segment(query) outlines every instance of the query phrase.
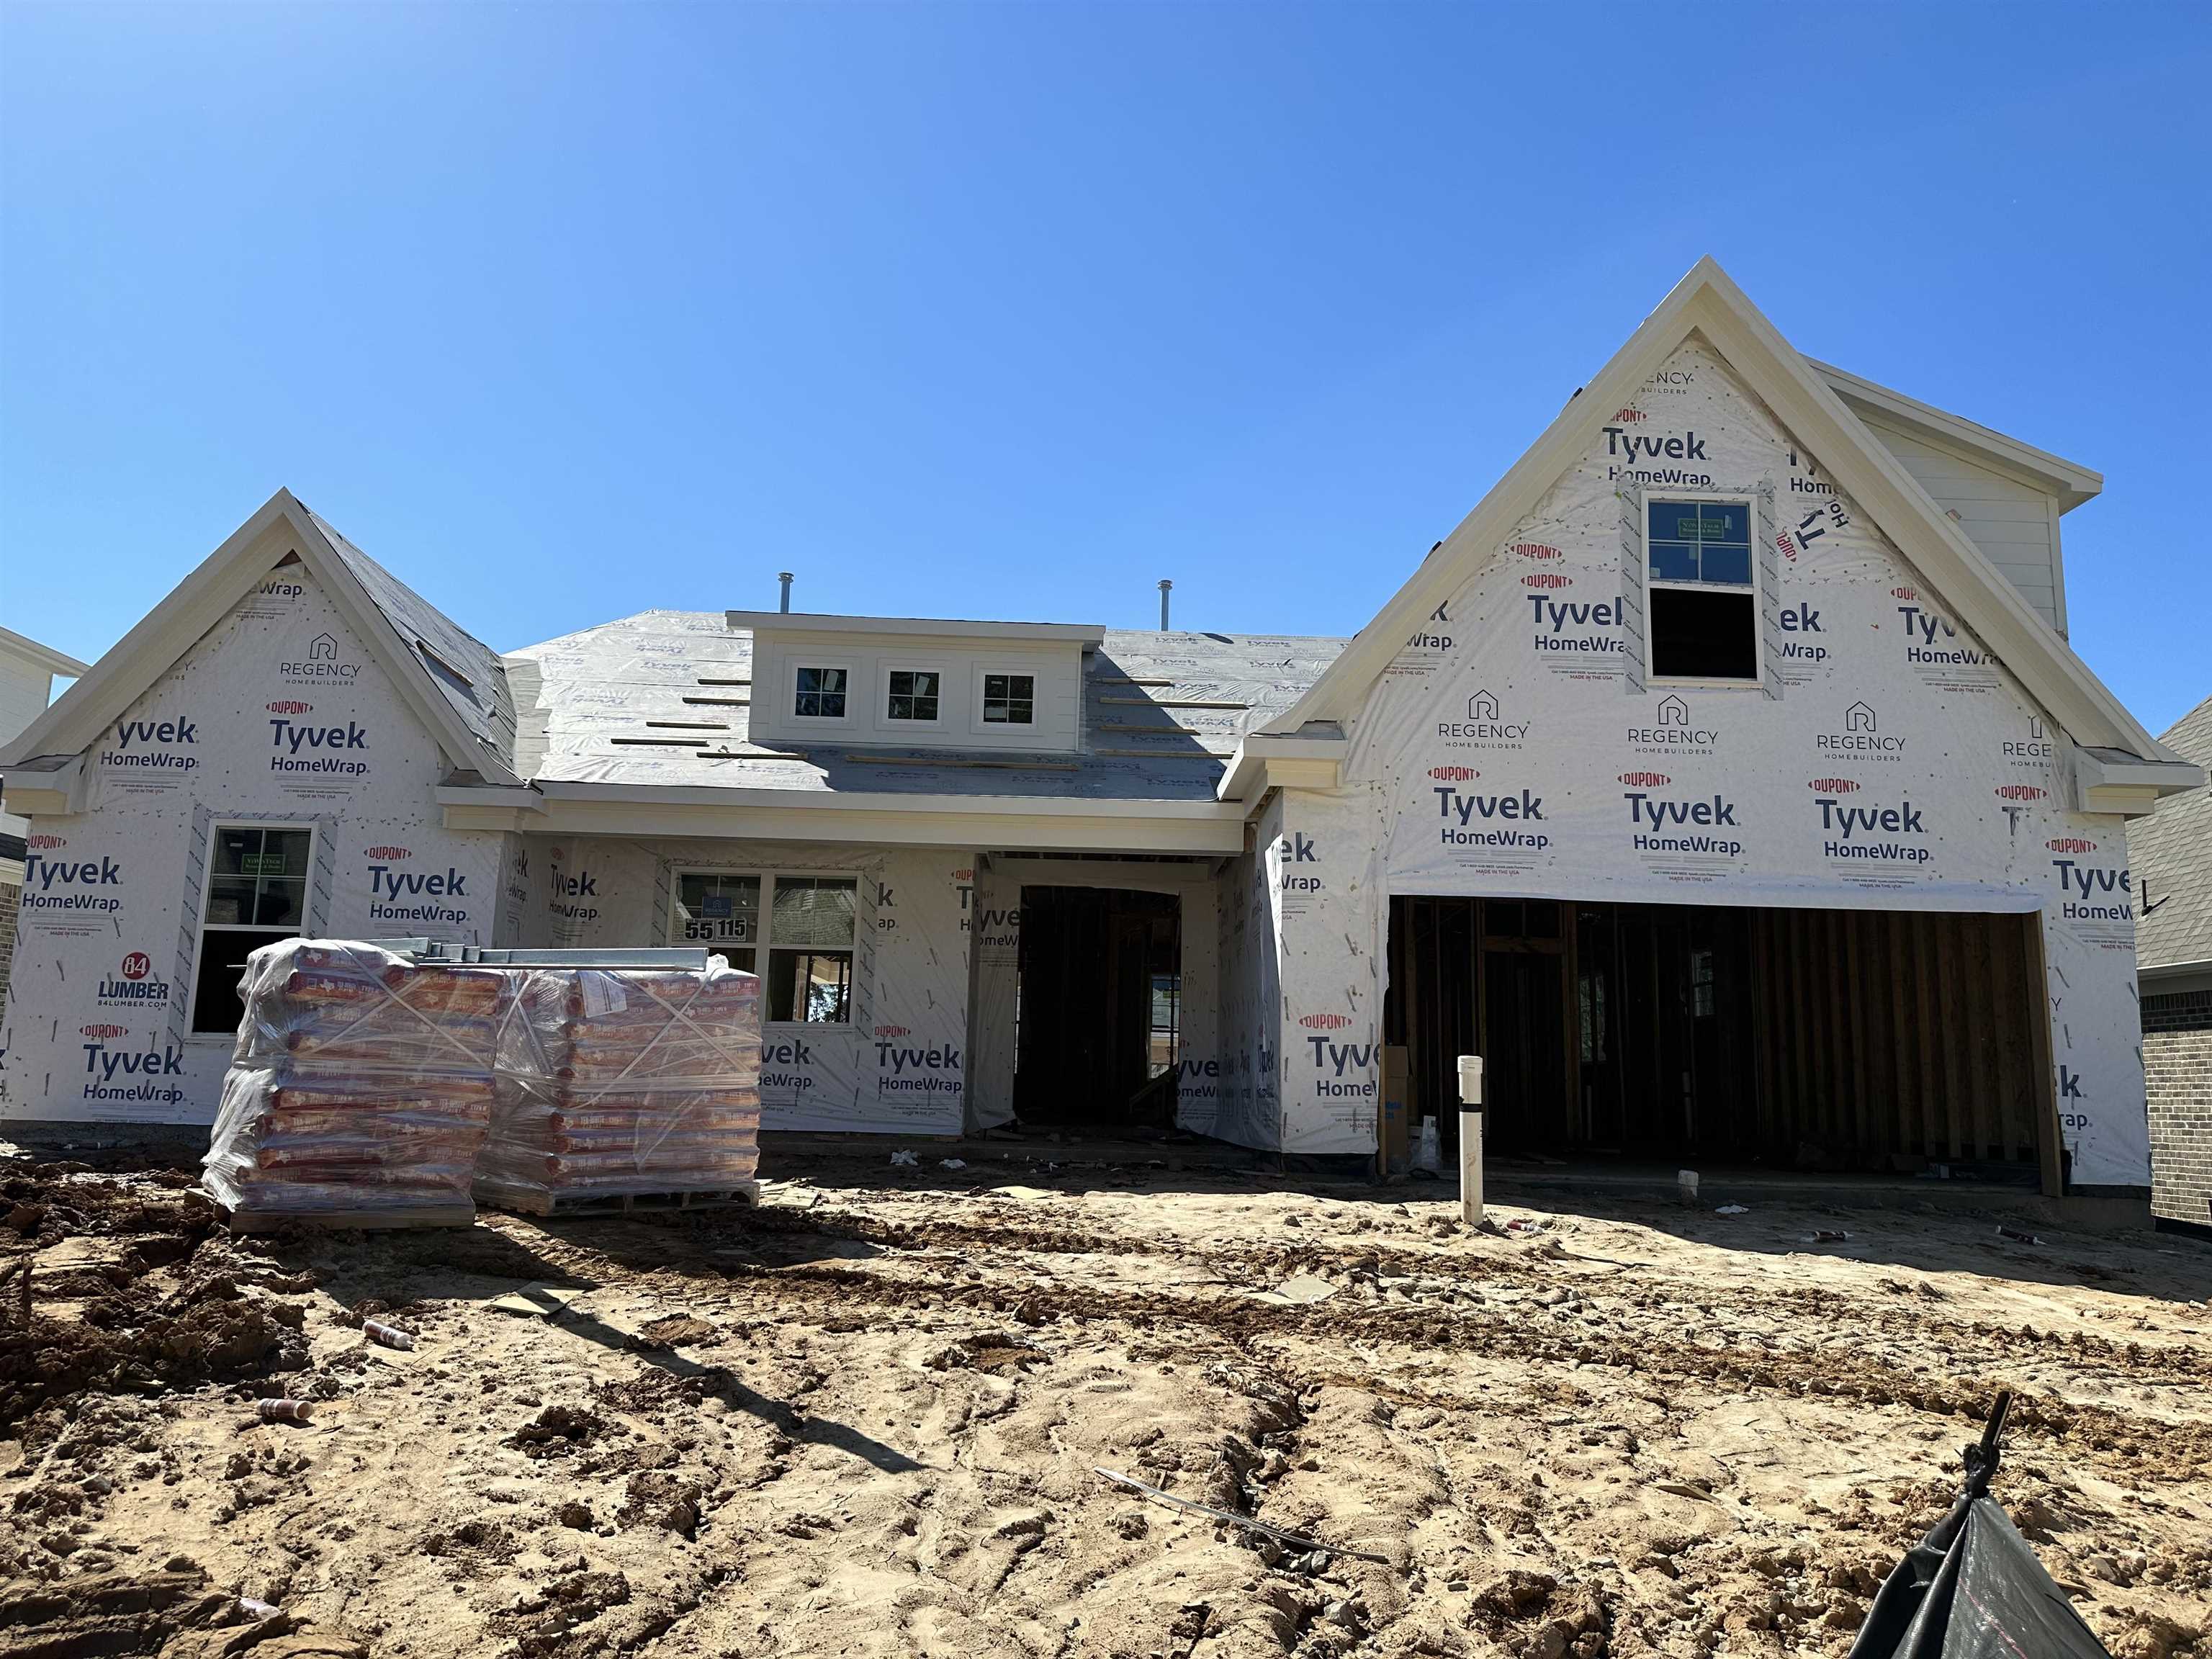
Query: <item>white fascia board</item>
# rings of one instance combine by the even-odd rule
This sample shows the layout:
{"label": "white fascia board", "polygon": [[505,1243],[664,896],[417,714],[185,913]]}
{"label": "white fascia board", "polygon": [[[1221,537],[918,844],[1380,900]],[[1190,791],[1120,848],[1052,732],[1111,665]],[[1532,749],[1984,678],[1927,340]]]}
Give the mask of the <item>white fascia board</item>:
{"label": "white fascia board", "polygon": [[0,626],[0,652],[19,657],[34,668],[42,669],[50,674],[67,678],[80,677],[88,672],[89,665],[38,641]]}
{"label": "white fascia board", "polygon": [[1244,848],[1242,808],[1212,802],[1099,802],[1051,799],[985,804],[960,796],[818,795],[798,791],[633,787],[552,782],[539,785],[544,809],[527,823],[492,823],[483,815],[509,813],[511,809],[469,799],[447,805],[447,823],[455,828],[525,828],[538,833],[770,839],[872,844],[1093,851],[1238,853]]}
{"label": "white fascia board", "polygon": [[17,816],[30,817],[73,815],[82,811],[87,796],[86,773],[82,756],[76,756],[59,765],[27,766],[15,764],[0,770],[0,807]]}
{"label": "white fascia board", "polygon": [[1443,598],[1457,589],[1593,442],[1602,425],[1686,340],[1700,335],[1887,535],[1951,611],[1974,631],[2075,742],[2155,754],[2150,736],[1796,350],[1710,257],[1702,259],[1471,513],[1435,550],[1299,700],[1264,729],[1286,734],[1310,722],[1351,720],[1401,644]]}
{"label": "white fascia board", "polygon": [[728,628],[749,631],[897,636],[1030,641],[1094,646],[1103,643],[1106,630],[1101,626],[1086,624],[1004,622],[732,610],[725,612]]}
{"label": "white fascia board", "polygon": [[1255,809],[1270,789],[1282,787],[1333,788],[1340,782],[1341,764],[1349,745],[1341,735],[1319,736],[1263,732],[1247,733],[1232,753],[1216,793],[1220,799]]}
{"label": "white fascia board", "polygon": [[[2150,813],[2161,798],[2204,787],[2208,775],[2203,768],[2177,757],[2148,761],[2124,752],[2077,747],[2075,751],[2074,772],[2078,806],[2082,811],[2134,817]],[[2159,753],[2171,757],[2172,751],[2160,749]]]}
{"label": "white fascia board", "polygon": [[1823,362],[1808,357],[1805,362],[1850,406],[1952,449],[1964,449],[1973,458],[2057,498],[2063,514],[2101,493],[2105,481],[2101,473]]}

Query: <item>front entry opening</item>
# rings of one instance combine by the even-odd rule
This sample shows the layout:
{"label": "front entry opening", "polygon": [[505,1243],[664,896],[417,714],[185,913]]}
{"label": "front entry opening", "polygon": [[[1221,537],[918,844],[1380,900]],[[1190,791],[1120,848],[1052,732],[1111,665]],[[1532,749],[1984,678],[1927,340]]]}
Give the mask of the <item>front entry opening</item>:
{"label": "front entry opening", "polygon": [[1487,1146],[1501,1154],[1745,1163],[1785,1168],[1917,1174],[1938,1164],[1954,1176],[2013,1182],[2060,1180],[2039,923],[2034,915],[1648,905],[1419,896],[1392,899],[1385,1043],[1401,1047],[1410,1121],[1434,1114],[1448,1147],[1456,1144],[1455,1056],[1485,1056]]}
{"label": "front entry opening", "polygon": [[1014,1100],[1018,1118],[1025,1124],[1123,1133],[1171,1128],[1180,1007],[1180,900],[1174,895],[1101,888],[1026,884],[1021,889]]}

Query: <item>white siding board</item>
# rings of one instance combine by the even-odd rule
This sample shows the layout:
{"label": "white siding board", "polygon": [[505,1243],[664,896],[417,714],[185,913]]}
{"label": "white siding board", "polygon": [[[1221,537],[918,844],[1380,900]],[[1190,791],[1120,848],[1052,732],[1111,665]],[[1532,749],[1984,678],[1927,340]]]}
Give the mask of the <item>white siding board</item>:
{"label": "white siding board", "polygon": [[1869,419],[1865,423],[1941,506],[1952,512],[1962,529],[2019,592],[2061,635],[2066,630],[2055,499],[2019,478],[1992,470],[1960,453]]}

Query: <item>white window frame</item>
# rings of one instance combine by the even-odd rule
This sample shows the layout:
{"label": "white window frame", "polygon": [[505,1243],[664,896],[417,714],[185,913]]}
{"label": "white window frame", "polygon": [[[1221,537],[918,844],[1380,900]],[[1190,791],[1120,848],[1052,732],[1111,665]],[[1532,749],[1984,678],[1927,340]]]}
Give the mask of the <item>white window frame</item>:
{"label": "white window frame", "polygon": [[[787,672],[784,677],[784,713],[793,726],[799,729],[850,728],[854,723],[854,711],[856,700],[863,698],[862,678],[853,661],[793,655],[787,658]],[[799,672],[807,670],[839,670],[846,673],[845,714],[839,716],[801,715],[797,708]]]}
{"label": "white window frame", "polygon": [[[194,950],[186,994],[183,1032],[185,1042],[235,1043],[236,1033],[196,1030],[198,990],[207,934],[216,932],[269,933],[275,929],[252,924],[211,924],[205,920],[216,870],[215,842],[228,829],[278,830],[305,833],[309,836],[306,877],[302,885],[301,927],[305,929],[313,900],[319,828],[313,820],[232,817],[214,820],[208,827],[208,849],[192,921]],[[298,936],[312,938],[302,931]]]}
{"label": "white window frame", "polygon": [[[1034,665],[1006,666],[982,664],[976,665],[974,677],[973,729],[978,732],[1034,732],[1039,727],[1039,689],[1045,678]],[[989,721],[985,719],[985,687],[988,677],[994,675],[1010,678],[1027,678],[1030,683],[1030,717],[1028,722]]]}
{"label": "white window frame", "polygon": [[[664,919],[663,939],[672,946],[718,950],[715,941],[683,939],[678,936],[683,879],[688,876],[726,879],[752,878],[759,882],[758,938],[750,942],[724,941],[720,948],[752,951],[755,954],[754,973],[762,980],[761,1006],[763,1027],[799,1031],[857,1030],[861,957],[859,944],[862,926],[859,904],[865,874],[852,869],[811,870],[685,865],[671,866],[668,905]],[[769,1019],[769,954],[772,949],[774,888],[779,879],[853,881],[855,896],[854,939],[845,950],[853,961],[848,1000],[848,1019],[842,1022],[775,1021]]]}
{"label": "white window frame", "polygon": [[[878,728],[888,733],[909,731],[938,732],[945,728],[950,696],[951,677],[941,664],[898,659],[884,661],[880,667],[880,692],[874,702]],[[888,709],[892,693],[890,683],[893,674],[902,673],[928,673],[936,676],[938,714],[931,720],[893,719]]]}
{"label": "white window frame", "polygon": [[[1765,646],[1760,571],[1761,559],[1759,499],[1754,493],[1722,490],[1679,489],[1647,485],[1639,495],[1639,542],[1644,594],[1644,665],[1647,685],[1740,689],[1763,685],[1765,678]],[[1656,590],[1733,593],[1747,592],[1750,598],[1754,672],[1748,678],[1693,677],[1658,674],[1654,665],[1655,632],[1649,595]],[[1744,585],[1656,580],[1651,574],[1650,507],[1656,500],[1674,502],[1711,502],[1743,507],[1747,514],[1749,582]]]}

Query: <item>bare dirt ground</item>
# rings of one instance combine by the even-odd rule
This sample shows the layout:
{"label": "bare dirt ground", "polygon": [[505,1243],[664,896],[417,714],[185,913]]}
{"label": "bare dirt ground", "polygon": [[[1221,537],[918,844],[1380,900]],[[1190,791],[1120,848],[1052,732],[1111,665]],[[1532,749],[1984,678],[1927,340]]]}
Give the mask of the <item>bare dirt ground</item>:
{"label": "bare dirt ground", "polygon": [[[1736,1218],[1652,1205],[1492,1211],[1527,1231],[1470,1236],[1439,1191],[1143,1169],[885,1168],[878,1152],[781,1158],[761,1210],[547,1223],[494,1214],[470,1231],[232,1239],[179,1172],[0,1162],[0,1247],[35,1256],[32,1325],[0,1284],[0,1655],[325,1656],[1086,1656],[1842,1654],[1878,1577],[1948,1503],[1966,1442],[1999,1386],[2020,1393],[1997,1495],[2121,1659],[2212,1655],[2212,1249],[2169,1235],[1997,1237],[1992,1217],[1760,1207]],[[1109,1485],[1097,1465],[1322,1540],[1293,1549]],[[557,1322],[489,1305],[532,1280],[575,1293]],[[366,1342],[363,1313],[418,1332],[412,1352]],[[261,1422],[258,1398],[314,1401],[309,1423]],[[240,1595],[282,1610],[251,1621]]]}

